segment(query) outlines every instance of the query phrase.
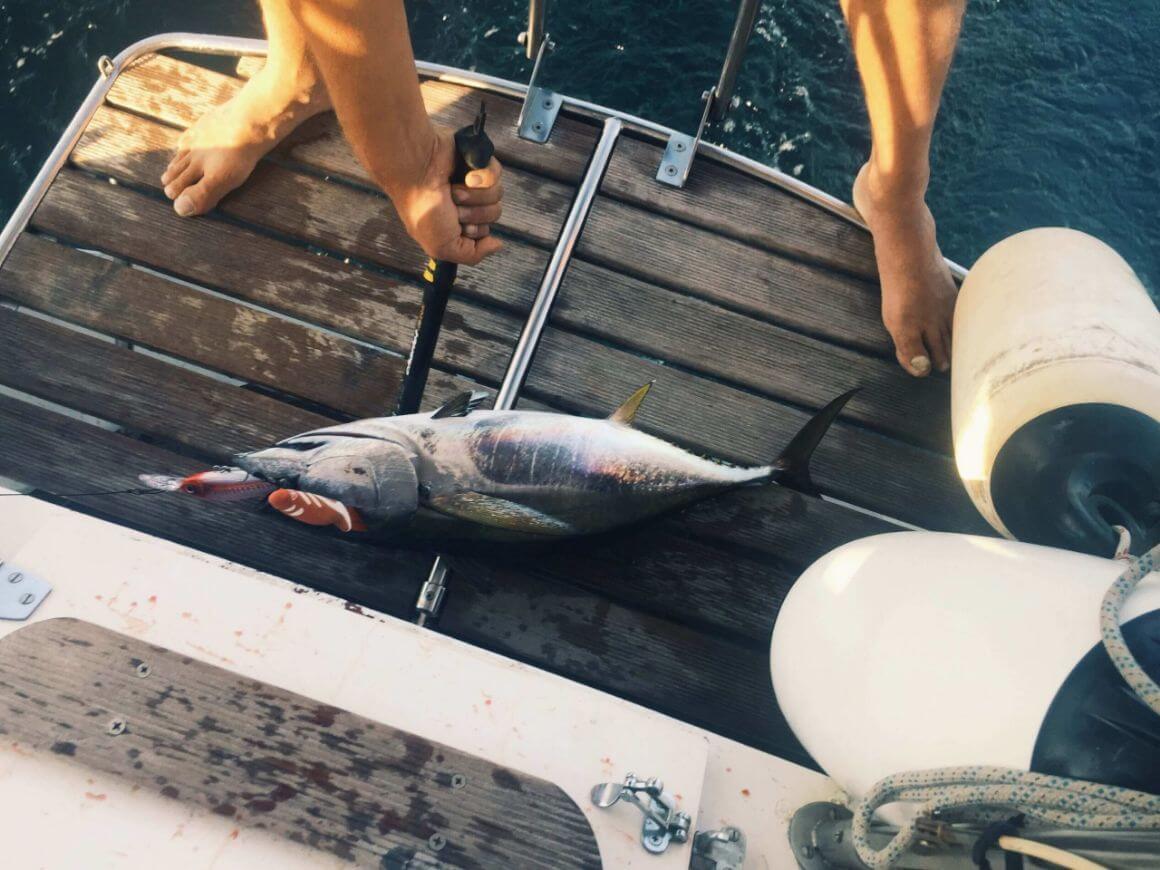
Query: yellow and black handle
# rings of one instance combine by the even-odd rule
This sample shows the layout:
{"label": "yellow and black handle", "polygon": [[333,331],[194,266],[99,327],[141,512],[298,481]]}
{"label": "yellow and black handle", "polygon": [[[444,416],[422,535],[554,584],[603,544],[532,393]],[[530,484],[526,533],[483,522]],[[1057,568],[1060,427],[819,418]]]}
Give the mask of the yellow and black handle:
{"label": "yellow and black handle", "polygon": [[[396,413],[410,414],[418,411],[427,380],[443,318],[458,270],[457,264],[447,261],[429,260],[423,275],[425,282],[422,306],[401,390]],[[462,184],[469,171],[487,168],[494,154],[494,145],[485,132],[486,106],[481,102],[475,122],[455,132],[456,164],[450,180],[452,184]]]}

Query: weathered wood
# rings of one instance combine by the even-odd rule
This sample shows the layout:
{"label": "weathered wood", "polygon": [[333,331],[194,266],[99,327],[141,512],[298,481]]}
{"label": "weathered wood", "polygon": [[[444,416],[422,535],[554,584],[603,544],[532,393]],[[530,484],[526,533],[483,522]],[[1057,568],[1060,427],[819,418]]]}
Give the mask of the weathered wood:
{"label": "weathered wood", "polygon": [[[156,55],[145,65],[136,66],[119,79],[109,99],[112,104],[140,114],[150,116],[182,128],[190,126],[208,109],[235,94],[243,82],[200,67]],[[512,167],[504,176],[504,216],[496,227],[550,245],[556,237],[571,198],[571,186]],[[332,113],[325,113],[302,127],[278,150],[278,156],[373,189],[379,189],[350,150]],[[443,86],[428,94],[428,110],[441,123],[462,126],[473,121],[479,98],[467,89]],[[501,161],[513,146],[523,154],[535,146],[516,137],[514,127],[504,126],[504,99],[488,100],[489,132],[495,142]],[[170,94],[155,94],[158,81],[172,82],[176,94],[196,93],[202,96],[187,102]],[[585,161],[595,142],[594,135],[586,130],[575,144],[587,148],[579,157]]]}
{"label": "weathered wood", "polygon": [[366,269],[209,217],[196,220],[178,219],[169,204],[121,185],[114,185],[67,167],[53,184],[35,214],[34,225],[55,237],[70,239],[193,282],[400,353],[408,352],[417,322],[422,292],[417,281],[409,282]]}
{"label": "weathered wood", "polygon": [[[421,553],[390,550],[299,524],[274,513],[169,495],[147,496],[117,495],[70,499],[72,506],[113,522],[134,528],[358,602],[378,610],[406,618],[412,614],[416,591],[430,568],[430,557]],[[51,493],[93,492],[136,487],[139,472],[161,472],[183,476],[206,468],[203,462],[0,395],[0,475]]]}
{"label": "weathered wood", "polygon": [[881,322],[878,288],[868,282],[793,260],[703,230],[625,203],[600,197],[595,204],[578,247],[579,256],[623,273],[718,303],[786,327],[887,358],[893,357],[892,344]]}
{"label": "weathered wood", "polygon": [[624,348],[794,404],[818,407],[856,384],[863,389],[848,405],[844,417],[912,444],[950,454],[949,381],[939,376],[916,380],[904,372],[897,363],[827,343],[701,299],[668,290],[597,265],[579,261],[572,264],[552,312],[554,325],[609,340]]}
{"label": "weathered wood", "polygon": [[[108,773],[165,799],[180,801],[245,826],[259,828],[365,867],[409,866],[415,861],[449,867],[601,868],[596,838],[581,809],[556,785],[407,732],[81,620],[62,618],[40,622],[8,635],[0,644],[0,705],[6,707],[0,733],[24,747],[57,754],[63,762]],[[112,721],[123,722],[123,733],[109,733]],[[437,834],[446,842],[436,850],[428,844]]]}
{"label": "weathered wood", "polygon": [[0,274],[0,295],[43,312],[201,364],[206,367],[297,395],[355,416],[374,416],[393,406],[404,369],[404,359],[363,345],[137,270],[26,234],[19,239]]}
{"label": "weathered wood", "polygon": [[[363,189],[331,183],[312,174],[294,171],[267,161],[260,164],[247,183],[221,202],[218,212],[330,252],[339,258],[349,257],[380,265],[417,280],[428,260],[409,237],[385,198]],[[71,158],[78,166],[159,191],[161,174],[177,141],[176,130],[117,110],[105,108],[98,112]],[[528,243],[507,238],[503,255],[489,258],[478,267],[461,270],[456,287],[483,296],[500,296],[511,287],[526,288],[529,293],[540,283],[549,253]]]}
{"label": "weathered wood", "polygon": [[751,649],[663,619],[632,611],[544,575],[534,576],[487,562],[449,557],[454,574],[454,593],[449,595],[439,624],[442,631],[460,639],[535,665],[802,764],[814,765],[792,734],[777,708],[770,682],[768,650]]}
{"label": "weathered wood", "polygon": [[698,156],[685,188],[676,188],[659,184],[654,179],[664,151],[663,146],[626,135],[619,142],[602,186],[602,193],[665,214],[737,240],[877,281],[877,270],[870,233],[772,183],[759,181],[704,154]]}
{"label": "weathered wood", "polygon": [[211,462],[226,463],[234,453],[269,444],[292,433],[334,424],[335,420],[211,378],[41,319],[0,308],[0,384],[91,415],[163,441],[181,444]]}
{"label": "weathered wood", "polygon": [[[520,101],[489,92],[481,93],[469,87],[428,78],[421,80],[421,87],[428,114],[437,122],[451,129],[457,129],[474,121],[479,99],[485,99],[487,104],[489,136],[495,141],[498,158],[506,165],[523,167],[549,177],[573,183],[577,182],[582,174],[599,132],[593,122],[571,117],[565,112],[558,117],[550,138],[546,143],[534,143],[517,136]],[[238,75],[244,78],[252,77],[265,62],[259,58],[241,58],[237,66]],[[189,76],[188,70],[174,70],[178,75]]]}

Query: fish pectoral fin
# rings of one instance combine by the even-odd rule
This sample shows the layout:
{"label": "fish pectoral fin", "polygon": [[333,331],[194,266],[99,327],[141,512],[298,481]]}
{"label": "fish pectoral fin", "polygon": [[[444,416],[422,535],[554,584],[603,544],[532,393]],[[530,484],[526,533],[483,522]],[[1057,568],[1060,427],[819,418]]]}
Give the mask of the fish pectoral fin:
{"label": "fish pectoral fin", "polygon": [[489,397],[489,393],[482,391],[465,391],[455,396],[431,414],[431,419],[437,419],[467,416]]}
{"label": "fish pectoral fin", "polygon": [[608,419],[613,422],[628,425],[633,425],[637,411],[653,385],[656,381],[651,381],[636,390],[623,404],[612,413]]}
{"label": "fish pectoral fin", "polygon": [[430,507],[442,513],[482,525],[522,532],[559,536],[573,533],[572,527],[567,523],[552,517],[535,509],[510,500],[473,491],[434,497],[427,503]]}

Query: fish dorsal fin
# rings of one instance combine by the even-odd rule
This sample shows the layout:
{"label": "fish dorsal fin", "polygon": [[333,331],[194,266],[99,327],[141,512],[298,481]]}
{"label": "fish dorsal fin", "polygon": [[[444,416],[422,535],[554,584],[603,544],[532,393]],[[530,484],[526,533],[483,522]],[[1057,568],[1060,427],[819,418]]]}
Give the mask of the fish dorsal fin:
{"label": "fish dorsal fin", "polygon": [[483,401],[487,399],[489,394],[483,391],[466,391],[458,394],[431,414],[432,419],[466,416],[478,407]]}
{"label": "fish dorsal fin", "polygon": [[628,425],[633,425],[638,409],[654,384],[655,380],[645,384],[635,391],[608,419],[613,422]]}

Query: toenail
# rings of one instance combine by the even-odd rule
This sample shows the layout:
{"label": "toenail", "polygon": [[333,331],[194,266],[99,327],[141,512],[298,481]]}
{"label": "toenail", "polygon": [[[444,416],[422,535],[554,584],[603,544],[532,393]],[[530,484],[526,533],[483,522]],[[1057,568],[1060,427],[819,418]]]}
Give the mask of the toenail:
{"label": "toenail", "polygon": [[174,209],[177,214],[182,217],[187,217],[193,214],[195,207],[191,200],[184,195],[179,197],[174,203]]}
{"label": "toenail", "polygon": [[910,367],[917,373],[921,375],[929,374],[931,367],[931,363],[928,357],[924,355],[914,356],[910,361]]}

